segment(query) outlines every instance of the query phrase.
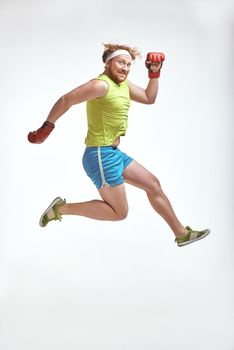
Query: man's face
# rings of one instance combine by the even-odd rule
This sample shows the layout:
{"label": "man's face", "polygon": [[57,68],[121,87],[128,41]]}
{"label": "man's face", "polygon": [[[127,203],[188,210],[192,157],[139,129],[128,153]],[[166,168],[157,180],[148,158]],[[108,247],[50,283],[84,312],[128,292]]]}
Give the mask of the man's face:
{"label": "man's face", "polygon": [[128,55],[119,55],[107,62],[106,66],[106,70],[105,70],[109,77],[117,83],[119,84],[120,83],[124,81],[127,77],[130,71],[132,60]]}

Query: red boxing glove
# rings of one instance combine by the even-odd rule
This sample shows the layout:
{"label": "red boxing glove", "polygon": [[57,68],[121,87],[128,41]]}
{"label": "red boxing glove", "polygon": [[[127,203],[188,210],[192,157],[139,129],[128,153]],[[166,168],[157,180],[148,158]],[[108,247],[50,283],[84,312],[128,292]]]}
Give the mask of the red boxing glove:
{"label": "red boxing glove", "polygon": [[147,54],[147,55],[145,63],[146,67],[148,70],[148,74],[149,78],[159,78],[162,65],[165,58],[164,54],[159,52],[151,52]]}
{"label": "red boxing glove", "polygon": [[55,126],[54,124],[47,121],[37,130],[32,132],[31,131],[28,135],[28,141],[35,144],[39,144],[45,141],[45,140],[50,134],[54,128]]}

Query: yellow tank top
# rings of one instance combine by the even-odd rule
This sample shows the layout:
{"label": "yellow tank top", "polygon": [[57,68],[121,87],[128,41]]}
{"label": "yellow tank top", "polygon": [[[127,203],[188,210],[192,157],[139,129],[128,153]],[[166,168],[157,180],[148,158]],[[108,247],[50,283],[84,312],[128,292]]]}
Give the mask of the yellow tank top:
{"label": "yellow tank top", "polygon": [[106,81],[108,85],[108,90],[105,96],[100,97],[89,101],[87,101],[87,106],[88,132],[84,143],[88,146],[107,146],[112,144],[117,137],[125,135],[128,123],[128,112],[130,105],[130,98],[129,87],[127,81],[117,84],[106,75],[102,74],[96,78],[100,80]]}

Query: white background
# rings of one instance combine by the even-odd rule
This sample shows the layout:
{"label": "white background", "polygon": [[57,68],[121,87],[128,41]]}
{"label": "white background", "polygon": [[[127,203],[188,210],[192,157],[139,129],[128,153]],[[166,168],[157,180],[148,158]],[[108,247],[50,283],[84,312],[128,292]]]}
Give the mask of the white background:
{"label": "white background", "polygon": [[[76,0],[47,1],[0,0],[0,30],[1,52],[0,58],[1,174],[0,292],[0,350],[73,350],[77,349],[88,350],[173,350],[234,350],[233,211],[233,51],[234,6],[232,1],[198,0],[151,0],[147,2],[127,1],[86,1],[79,4]],[[37,225],[41,214],[55,196],[61,196],[69,202],[82,201],[98,198],[97,191],[85,174],[81,162],[86,132],[85,104],[73,107],[57,123],[54,132],[43,145],[33,145],[27,142],[27,134],[42,124],[52,106],[60,96],[96,76],[104,70],[101,58],[103,50],[102,42],[112,42],[138,46],[143,57],[134,64],[129,79],[143,87],[147,85],[147,73],[143,62],[148,51],[163,51],[166,56],[160,79],[160,89],[156,104],[149,106],[132,104],[129,115],[129,130],[120,148],[135,158],[158,177],[178,216],[183,223],[198,229],[211,228],[211,235],[202,241],[184,248],[178,248],[167,225],[151,208],[144,193],[127,185],[130,210],[127,220],[115,223],[94,221],[80,217],[65,217],[61,223],[52,221],[44,230]]]}

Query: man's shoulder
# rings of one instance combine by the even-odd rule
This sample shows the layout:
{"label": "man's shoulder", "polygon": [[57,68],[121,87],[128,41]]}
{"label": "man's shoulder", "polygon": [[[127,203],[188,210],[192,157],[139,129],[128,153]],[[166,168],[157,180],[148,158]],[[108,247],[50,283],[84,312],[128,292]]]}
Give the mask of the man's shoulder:
{"label": "man's shoulder", "polygon": [[95,89],[102,90],[105,92],[107,91],[109,87],[108,82],[104,80],[99,78],[100,77],[96,77],[96,78],[91,79],[89,83],[90,83],[91,87]]}

